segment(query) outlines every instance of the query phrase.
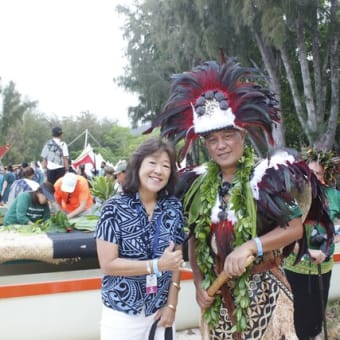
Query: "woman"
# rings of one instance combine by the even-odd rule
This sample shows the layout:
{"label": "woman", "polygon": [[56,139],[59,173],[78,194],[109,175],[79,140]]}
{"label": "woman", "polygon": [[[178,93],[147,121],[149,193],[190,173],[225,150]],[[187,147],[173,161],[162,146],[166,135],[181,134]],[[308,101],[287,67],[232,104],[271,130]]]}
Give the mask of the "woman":
{"label": "woman", "polygon": [[7,205],[10,206],[17,196],[21,193],[27,191],[35,191],[39,187],[39,183],[36,182],[33,178],[35,173],[33,168],[29,166],[26,166],[22,171],[22,178],[15,180],[12,185],[9,194],[8,198]]}
{"label": "woman", "polygon": [[49,200],[53,200],[53,187],[46,183],[42,183],[44,184],[35,191],[27,191],[20,193],[16,199],[13,202],[6,213],[4,219],[4,225],[17,224],[32,224],[38,220],[42,220],[44,221],[50,218]]}
{"label": "woman", "polygon": [[[306,224],[306,232],[308,236],[307,240],[308,248],[301,262],[295,265],[296,255],[292,254],[285,260],[285,271],[293,292],[294,298],[294,319],[296,332],[300,340],[312,339],[321,340],[321,335],[322,325],[328,300],[328,296],[333,265],[333,259],[334,245],[327,250],[327,238],[324,226],[315,222],[312,224]],[[324,174],[325,174],[324,167],[320,161],[308,159],[308,165],[322,185],[332,221],[336,218],[340,218],[340,191],[326,185]],[[329,153],[329,160],[332,154]],[[297,252],[298,246],[295,247]]]}
{"label": "woman", "polygon": [[[293,318],[293,300],[281,264],[282,257],[289,251],[289,245],[303,236],[302,213],[289,189],[296,186],[300,191],[310,172],[304,163],[295,163],[294,157],[287,152],[275,152],[270,159],[263,160],[255,168],[252,149],[244,143],[248,132],[252,141],[258,143],[258,151],[266,147],[266,137],[271,143],[273,123],[278,121],[278,111],[272,94],[265,88],[253,82],[256,70],[242,67],[231,58],[221,65],[213,61],[203,63],[189,72],[173,76],[170,96],[163,112],[156,119],[151,129],[159,125],[163,134],[178,141],[185,137],[184,156],[195,139],[201,139],[211,159],[208,163],[192,171],[186,171],[183,176],[189,188],[179,187],[178,192],[184,196],[184,207],[193,236],[189,242],[189,256],[194,275],[197,302],[202,309],[205,323],[202,333],[203,339],[296,339]],[[216,276],[221,277],[220,294],[213,296],[216,290],[207,289],[215,282]],[[224,278],[230,278],[226,284]]]}
{"label": "woman", "polygon": [[12,185],[16,178],[14,172],[12,165],[8,165],[7,169],[4,176],[2,189],[1,194],[1,200],[3,203],[7,203],[10,190]]}
{"label": "woman", "polygon": [[97,249],[100,266],[104,274],[102,281],[102,291],[103,311],[101,323],[101,339],[142,340],[147,339],[151,327],[155,320],[159,320],[155,339],[164,339],[164,327],[173,327],[180,284],[179,269],[183,262],[181,246],[184,239],[183,220],[181,203],[173,195],[176,179],[176,162],[175,151],[172,145],[159,138],[151,138],[140,145],[131,158],[127,168],[126,177],[123,187],[123,192],[109,199],[103,206],[96,230]]}

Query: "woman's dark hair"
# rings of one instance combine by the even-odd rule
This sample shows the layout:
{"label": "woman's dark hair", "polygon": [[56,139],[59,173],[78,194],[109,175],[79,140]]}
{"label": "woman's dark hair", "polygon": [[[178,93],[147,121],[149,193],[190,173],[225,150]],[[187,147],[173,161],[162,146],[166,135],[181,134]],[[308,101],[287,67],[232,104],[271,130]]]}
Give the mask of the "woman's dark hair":
{"label": "woman's dark hair", "polygon": [[34,175],[34,169],[32,167],[28,166],[26,167],[22,170],[22,178],[27,178]]}
{"label": "woman's dark hair", "polygon": [[[37,206],[40,205],[38,197],[38,193],[43,193],[41,188],[38,188],[36,191],[30,192],[32,203],[33,206]],[[47,205],[49,203],[47,202],[43,205]]]}
{"label": "woman's dark hair", "polygon": [[[40,203],[38,197],[38,193],[42,193],[47,199],[47,200],[51,200],[48,196],[52,195],[53,197],[54,189],[53,185],[49,182],[44,182],[41,187],[39,187],[36,191],[30,192],[32,202],[33,206],[37,206],[41,204]],[[48,205],[48,202],[46,202],[43,206]],[[50,193],[50,195],[47,194]]]}
{"label": "woman's dark hair", "polygon": [[152,137],[141,144],[137,149],[132,155],[128,162],[125,179],[122,188],[123,188],[123,192],[129,195],[132,195],[138,192],[140,185],[139,172],[141,165],[142,161],[147,157],[155,153],[160,152],[165,152],[168,154],[170,162],[170,168],[171,170],[169,179],[167,184],[158,194],[158,198],[160,198],[173,195],[175,189],[175,185],[177,181],[176,153],[174,145],[170,142],[160,137]]}

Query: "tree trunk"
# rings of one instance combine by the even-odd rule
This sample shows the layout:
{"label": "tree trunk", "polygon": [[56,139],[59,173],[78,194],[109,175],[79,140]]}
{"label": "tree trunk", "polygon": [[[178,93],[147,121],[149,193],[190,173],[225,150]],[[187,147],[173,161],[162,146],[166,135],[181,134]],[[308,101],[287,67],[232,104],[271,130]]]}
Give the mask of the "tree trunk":
{"label": "tree trunk", "polygon": [[303,83],[304,93],[306,106],[308,119],[304,123],[309,129],[311,133],[315,133],[317,130],[317,124],[315,110],[315,106],[313,98],[313,94],[310,75],[308,62],[304,39],[304,37],[300,13],[297,13],[297,17],[295,21],[296,32],[297,38],[297,43],[298,57],[300,65],[301,71],[301,75]]}
{"label": "tree trunk", "polygon": [[317,8],[316,6],[313,6],[312,11],[312,20],[310,29],[312,37],[312,51],[313,61],[312,59],[313,64],[314,82],[314,88],[316,111],[316,119],[318,125],[323,123],[324,119],[324,103],[325,99],[324,94],[322,90],[322,80],[321,71],[319,50],[320,42],[318,31]]}
{"label": "tree trunk", "polygon": [[331,0],[331,22],[330,26],[331,30],[330,59],[331,87],[331,101],[330,114],[327,126],[326,133],[321,136],[316,146],[320,149],[327,151],[332,149],[334,142],[336,131],[337,124],[337,120],[339,113],[339,55],[338,48],[339,44],[340,24],[337,20],[336,16],[338,3],[337,0]]}
{"label": "tree trunk", "polygon": [[[280,106],[279,107],[281,111],[280,98],[281,100],[281,88],[279,76],[279,71],[277,66],[277,62],[273,54],[273,50],[267,45],[263,41],[263,40],[258,33],[254,31],[256,41],[258,46],[267,71],[269,75],[269,80],[271,88],[275,94]],[[275,146],[281,147],[285,145],[284,128],[282,114],[281,117],[281,123],[273,126],[273,137],[275,142]]]}
{"label": "tree trunk", "polygon": [[280,47],[281,57],[285,69],[293,100],[297,116],[302,129],[306,135],[310,144],[312,142],[312,138],[309,130],[306,124],[306,114],[301,102],[296,82],[292,66],[291,66],[286,48],[284,46]]}

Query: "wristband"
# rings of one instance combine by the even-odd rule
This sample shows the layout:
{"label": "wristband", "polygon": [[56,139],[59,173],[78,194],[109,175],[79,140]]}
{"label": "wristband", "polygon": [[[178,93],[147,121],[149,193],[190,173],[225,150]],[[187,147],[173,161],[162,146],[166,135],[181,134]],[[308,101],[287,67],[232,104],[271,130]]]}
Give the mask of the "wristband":
{"label": "wristband", "polygon": [[263,256],[263,249],[261,240],[257,237],[256,236],[253,240],[255,241],[257,249],[257,256]]}
{"label": "wristband", "polygon": [[158,277],[159,277],[163,274],[159,271],[158,266],[158,259],[153,259],[152,263],[153,265],[153,271],[157,278]]}
{"label": "wristband", "polygon": [[150,276],[152,273],[150,265],[149,260],[146,261],[146,266],[147,272]]}

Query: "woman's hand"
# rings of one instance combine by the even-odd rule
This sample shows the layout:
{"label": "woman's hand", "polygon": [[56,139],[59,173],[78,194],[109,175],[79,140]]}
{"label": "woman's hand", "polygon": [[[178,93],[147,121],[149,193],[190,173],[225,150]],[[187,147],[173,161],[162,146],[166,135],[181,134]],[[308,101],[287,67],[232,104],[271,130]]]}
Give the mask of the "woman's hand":
{"label": "woman's hand", "polygon": [[320,263],[324,262],[327,256],[321,250],[309,249],[308,250],[309,254],[312,262],[316,264],[320,264]]}
{"label": "woman's hand", "polygon": [[166,305],[160,309],[156,312],[155,319],[155,320],[159,320],[158,324],[156,325],[159,327],[166,327],[164,328],[170,327],[172,326],[175,319],[175,315],[176,311],[170,308]]}
{"label": "woman's hand", "polygon": [[179,270],[182,265],[184,262],[183,257],[182,250],[174,250],[175,246],[175,243],[171,240],[170,244],[165,250],[161,257],[159,258],[158,263],[158,267],[160,271],[170,271]]}

